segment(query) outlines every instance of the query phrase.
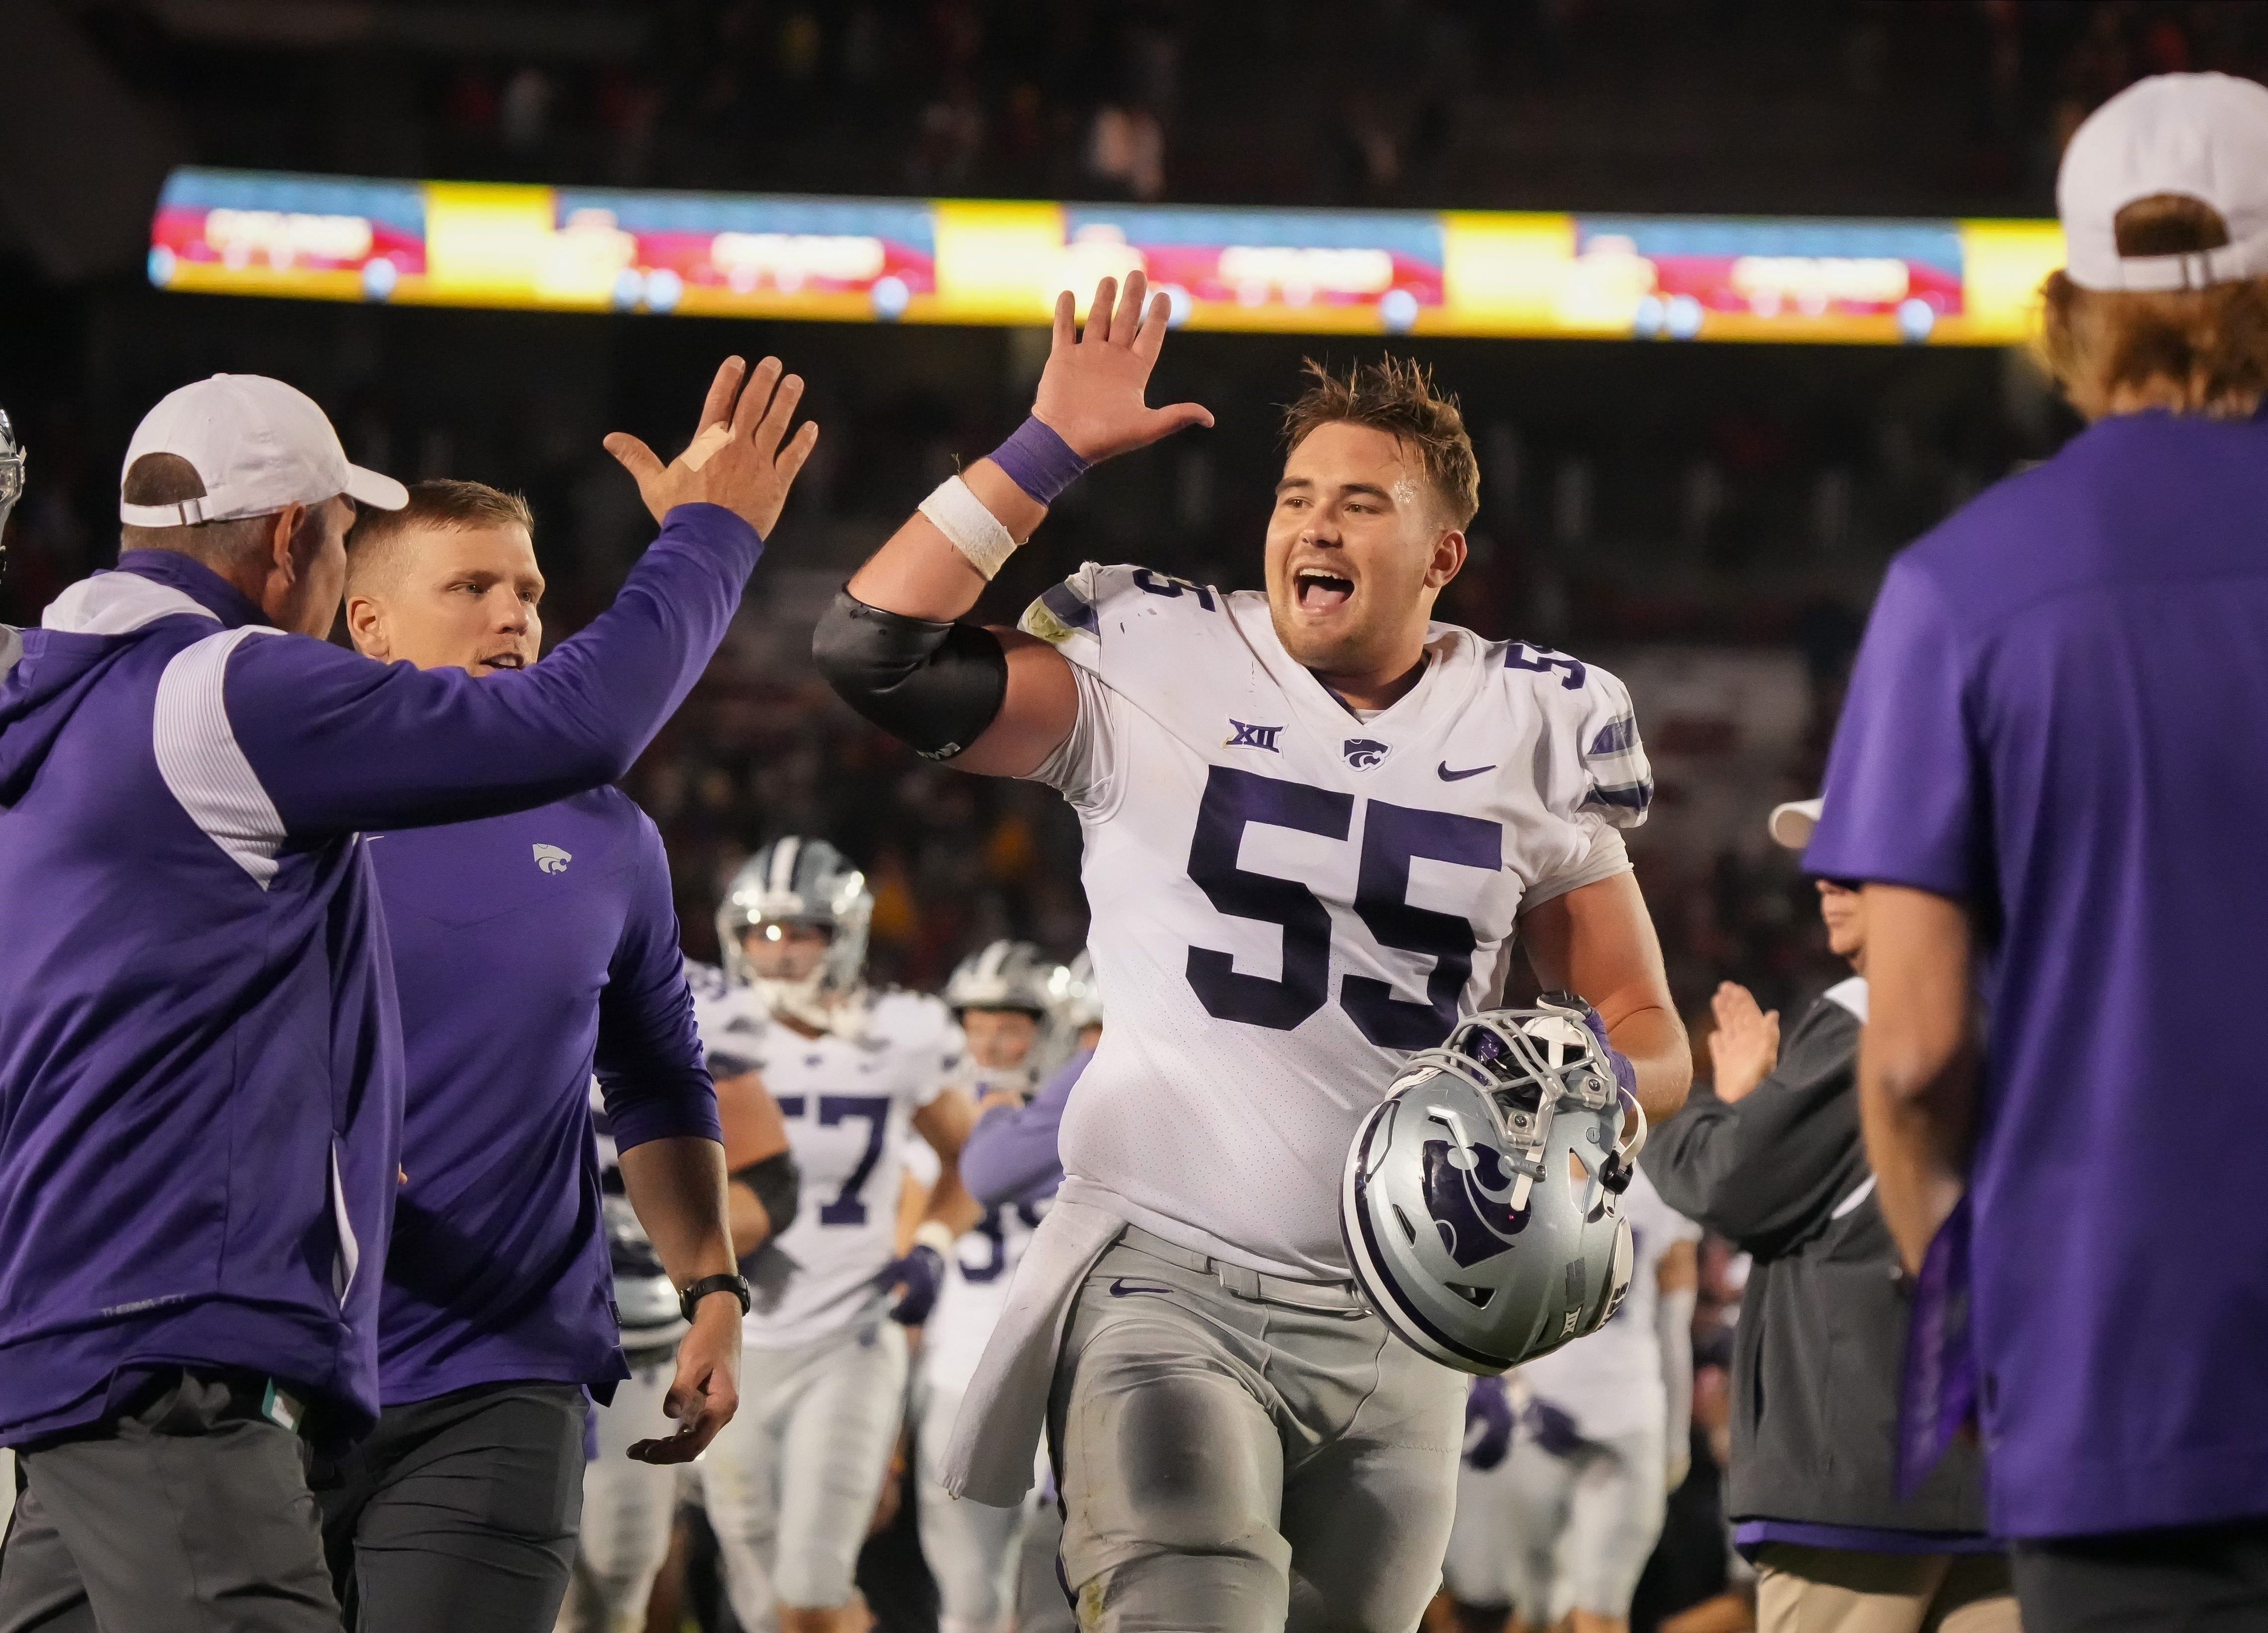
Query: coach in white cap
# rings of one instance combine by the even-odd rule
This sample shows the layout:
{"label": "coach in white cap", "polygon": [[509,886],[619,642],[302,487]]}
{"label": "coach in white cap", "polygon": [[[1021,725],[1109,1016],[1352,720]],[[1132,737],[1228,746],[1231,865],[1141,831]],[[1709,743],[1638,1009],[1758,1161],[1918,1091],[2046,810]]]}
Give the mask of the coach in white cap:
{"label": "coach in white cap", "polygon": [[2268,788],[2268,87],[2210,73],[2145,79],[2102,107],[2073,137],[2058,180],[2069,263],[2045,287],[2045,353],[2072,401],[2093,423],[2051,460],[1990,489],[1892,563],[1856,663],[1806,871],[1866,883],[1869,1005],[1859,1095],[1882,1215],[1917,1282],[1900,1452],[1910,1480],[1973,1412],[1988,1460],[1991,1529],[2013,1541],[2014,1576],[2027,1633],[2268,1627],[2268,1112],[2257,1036],[2268,876],[2259,854]]}
{"label": "coach in white cap", "polygon": [[[617,778],[692,684],[715,645],[815,431],[780,445],[800,387],[769,359],[748,382],[734,359],[712,385],[696,453],[666,467],[633,438],[610,438],[663,527],[612,608],[538,666],[490,677],[373,662],[326,642],[343,584],[342,536],[358,505],[401,506],[401,486],[349,463],[320,409],[283,383],[221,375],[167,396],[135,434],[122,482],[120,565],[63,592],[0,687],[0,1442],[17,1450],[25,1490],[0,1563],[0,1633],[59,1628],[335,1630],[339,1622],[298,1440],[335,1445],[365,1433],[377,1412],[375,1321],[397,1182],[403,1073],[387,936],[360,829],[413,827],[524,809]],[[680,1453],[694,1454],[737,1402],[737,1322],[695,1388]],[[719,1147],[710,1245],[692,1284],[735,1297]]]}

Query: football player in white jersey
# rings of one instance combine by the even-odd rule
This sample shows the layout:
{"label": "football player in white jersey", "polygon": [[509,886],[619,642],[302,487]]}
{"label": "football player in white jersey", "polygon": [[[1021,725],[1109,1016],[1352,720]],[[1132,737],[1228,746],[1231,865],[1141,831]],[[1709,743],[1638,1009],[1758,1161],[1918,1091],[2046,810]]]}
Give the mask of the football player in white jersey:
{"label": "football player in white jersey", "polygon": [[1444,1578],[1464,1625],[1545,1629],[1571,1617],[1571,1633],[1626,1633],[1631,1599],[1664,1524],[1668,1497],[1687,1471],[1692,1381],[1690,1335],[1700,1226],[1671,1210],[1640,1169],[1622,1199],[1632,1234],[1633,1264],[1630,1292],[1606,1327],[1517,1369],[1527,1402],[1508,1455],[1492,1468],[1463,1467]]}
{"label": "football player in white jersey", "polygon": [[992,454],[944,484],[853,577],[814,631],[814,658],[847,702],[923,752],[974,771],[1036,778],[1061,790],[1083,819],[1093,953],[1112,1019],[1061,1129],[1065,1181],[975,1385],[949,1458],[954,1489],[998,1501],[1032,1414],[1030,1351],[1058,1329],[1016,1313],[1045,1304],[1034,1267],[1071,1262],[1047,1412],[1067,1506],[1062,1558],[1087,1627],[1410,1629],[1432,1597],[1450,1532],[1464,1381],[1396,1342],[1356,1294],[1339,1231],[1338,1184],[1353,1132],[1406,1058],[1499,996],[1517,931],[1543,983],[1589,999],[1625,1085],[1656,1119],[1683,1103],[1690,1057],[1620,834],[1644,816],[1652,783],[1622,683],[1572,657],[1431,622],[1435,597],[1462,565],[1479,481],[1469,437],[1422,370],[1390,361],[1316,380],[1294,406],[1263,555],[1265,591],[1226,594],[1138,567],[1086,567],[1033,605],[1018,633],[959,623],[994,572],[1086,467],[1211,417],[1194,403],[1152,410],[1143,401],[1169,309],[1136,275],[1099,289],[1082,337],[1065,293],[1033,416]]}
{"label": "football player in white jersey", "polygon": [[[866,988],[862,973],[872,900],[863,878],[825,841],[789,837],[760,850],[731,882],[718,923],[728,974],[764,1004],[770,1024],[755,1045],[752,1064],[780,1109],[801,1175],[799,1213],[749,1272],[756,1299],[745,1324],[744,1346],[755,1351],[740,1432],[714,1441],[701,1465],[703,1501],[724,1556],[728,1598],[743,1627],[792,1633],[835,1633],[852,1597],[854,1571],[903,1417],[908,1359],[905,1325],[919,1325],[933,1303],[954,1237],[978,1216],[957,1175],[957,1153],[975,1115],[968,1096],[943,1081],[954,1041],[951,1016],[935,998]],[[909,1128],[936,1151],[940,1171],[911,1245],[896,1242],[896,1205]]]}
{"label": "football player in white jersey", "polygon": [[[622,1191],[595,1084],[592,1107],[599,1132],[603,1203],[614,1272],[614,1293],[632,1377],[618,1386],[612,1403],[593,1413],[592,1460],[586,1470],[576,1565],[559,1621],[560,1633],[633,1633],[644,1628],[652,1585],[666,1562],[678,1501],[695,1482],[683,1467],[650,1465],[627,1457],[628,1445],[673,1431],[664,1409],[671,1374],[666,1364],[683,1326],[673,1289]],[[685,967],[705,1059],[714,1078],[732,1186],[729,1196],[734,1247],[747,1274],[764,1244],[796,1217],[799,1178],[781,1114],[755,1070],[755,1046],[769,1021],[752,989],[732,987],[719,967],[687,959]]]}
{"label": "football player in white jersey", "polygon": [[[1042,1199],[990,1207],[946,1257],[945,1280],[934,1311],[924,1328],[916,1453],[922,1550],[939,1593],[939,1633],[1005,1633],[1014,1606],[1017,1574],[1029,1506],[1000,1507],[951,1498],[940,1482],[943,1457],[962,1398],[1003,1306],[1010,1279],[1048,1204]],[[941,996],[963,1030],[963,1079],[980,1107],[1001,1098],[1027,1100],[1036,1085],[1055,1004],[1068,987],[1068,971],[1029,943],[999,939],[974,953],[954,969]]]}

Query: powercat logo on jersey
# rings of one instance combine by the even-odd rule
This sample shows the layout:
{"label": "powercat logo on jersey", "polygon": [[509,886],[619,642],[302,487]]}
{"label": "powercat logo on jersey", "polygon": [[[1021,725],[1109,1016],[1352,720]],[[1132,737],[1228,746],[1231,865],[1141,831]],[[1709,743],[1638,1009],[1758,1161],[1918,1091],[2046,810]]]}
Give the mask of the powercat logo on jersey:
{"label": "powercat logo on jersey", "polygon": [[1364,738],[1352,738],[1343,742],[1343,755],[1352,769],[1366,770],[1381,763],[1390,752],[1390,746],[1379,740]]}
{"label": "powercat logo on jersey", "polygon": [[1233,734],[1225,746],[1230,747],[1256,747],[1273,753],[1280,753],[1277,739],[1284,727],[1280,725],[1255,725],[1231,718],[1229,722]]}
{"label": "powercat logo on jersey", "polygon": [[549,874],[560,874],[565,872],[571,859],[571,854],[556,846],[542,843],[536,843],[532,846],[534,860],[540,870]]}

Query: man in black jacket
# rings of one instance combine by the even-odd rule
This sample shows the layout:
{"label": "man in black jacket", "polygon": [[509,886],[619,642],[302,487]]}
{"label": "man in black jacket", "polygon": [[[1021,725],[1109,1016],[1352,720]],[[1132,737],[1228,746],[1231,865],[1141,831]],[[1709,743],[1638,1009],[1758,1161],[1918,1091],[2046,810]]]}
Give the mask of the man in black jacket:
{"label": "man in black jacket", "polygon": [[[1714,1095],[1700,1093],[1649,1143],[1641,1163],[1668,1205],[1729,1238],[1754,1259],[1734,1344],[1732,1461],[1727,1505],[1741,1550],[1757,1563],[1759,1633],[2018,1633],[2005,1552],[1985,1532],[1982,1462],[1972,1445],[1955,1445],[1909,1501],[1896,1497],[1892,1473],[1895,1422],[1909,1310],[1861,1138],[1855,1085],[1859,1033],[1867,1015],[1865,899],[1853,886],[1816,881],[1831,949],[1858,972],[1815,1001],[1780,1050],[1778,1011],[1764,1013],[1744,987],[1723,982],[1714,997]],[[1821,808],[1817,800],[1785,804],[1771,813],[1772,837],[1792,849],[1806,844]]]}

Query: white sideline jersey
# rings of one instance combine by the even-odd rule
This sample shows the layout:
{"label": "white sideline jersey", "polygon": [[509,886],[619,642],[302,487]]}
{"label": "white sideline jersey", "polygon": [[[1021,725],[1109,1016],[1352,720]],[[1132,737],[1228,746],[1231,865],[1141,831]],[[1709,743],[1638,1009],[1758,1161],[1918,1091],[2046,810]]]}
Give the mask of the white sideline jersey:
{"label": "white sideline jersey", "polygon": [[910,1116],[939,1097],[956,1031],[945,1007],[934,998],[893,989],[865,997],[854,1025],[812,1039],[776,1020],[764,1030],[748,1062],[779,1106],[801,1177],[798,1216],[775,1240],[790,1269],[781,1285],[766,1279],[744,1324],[744,1343],[751,1349],[782,1350],[809,1344],[858,1320],[887,1301],[875,1279],[895,1256],[895,1230]]}
{"label": "white sideline jersey", "polygon": [[1341,1168],[1356,1128],[1412,1051],[1441,1043],[1455,1022],[1501,994],[1517,917],[1527,908],[1629,868],[1619,832],[1643,820],[1653,788],[1625,688],[1607,672],[1522,643],[1489,643],[1454,625],[1430,626],[1425,673],[1408,695],[1364,722],[1284,651],[1259,592],[1226,594],[1134,567],[1088,565],[1027,608],[1020,627],[1055,645],[1072,664],[1080,702],[1071,737],[1034,776],[1064,793],[1082,818],[1093,953],[1110,1023],[1061,1128],[1065,1197],[1095,1203],[1177,1244],[1270,1274],[1337,1280],[1350,1276],[1337,1224]]}
{"label": "white sideline jersey", "polygon": [[1661,1430],[1667,1423],[1666,1384],[1656,1316],[1659,1305],[1658,1270],[1664,1256],[1675,1242],[1698,1242],[1702,1227],[1669,1209],[1641,1167],[1623,1197],[1623,1210],[1631,1224],[1633,1251],[1632,1283],[1623,1303],[1607,1326],[1520,1367],[1519,1376],[1535,1395],[1570,1414],[1586,1439],[1608,1440],[1645,1429]]}

